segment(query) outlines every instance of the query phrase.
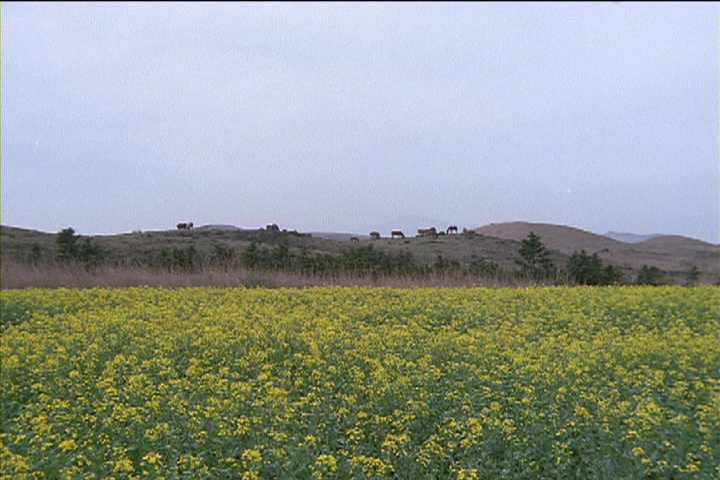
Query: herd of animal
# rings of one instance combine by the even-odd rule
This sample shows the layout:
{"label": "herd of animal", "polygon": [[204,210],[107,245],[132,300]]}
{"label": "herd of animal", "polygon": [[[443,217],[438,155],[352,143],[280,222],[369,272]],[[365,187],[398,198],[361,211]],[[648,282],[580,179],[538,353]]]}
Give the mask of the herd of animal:
{"label": "herd of animal", "polygon": [[[458,227],[453,225],[448,227],[445,231],[438,231],[434,226],[426,229],[418,229],[417,237],[431,237],[435,238],[439,235],[443,235],[458,234]],[[405,234],[400,230],[391,230],[391,239],[397,238],[402,239],[406,238]],[[376,240],[381,238],[381,234],[377,231],[371,231],[369,235],[372,240]],[[359,237],[351,237],[351,242],[356,243],[360,241]],[[468,233],[467,229],[464,229],[463,233]]]}
{"label": "herd of animal", "polygon": [[[458,234],[458,226],[451,225],[444,231],[438,231],[434,226],[426,229],[418,229],[418,237],[431,237],[435,238],[439,235],[443,235]],[[176,227],[179,230],[189,230],[193,228],[193,222],[183,222],[177,224]],[[393,239],[397,238],[402,239],[406,238],[405,234],[400,230],[391,230],[391,238]],[[381,238],[381,234],[377,231],[371,231],[370,234],[371,239],[376,240]],[[356,243],[360,241],[359,237],[351,236],[351,242]],[[277,226],[273,224],[271,228],[279,230]],[[467,229],[463,229],[463,233],[468,233]],[[270,225],[266,229],[271,230]]]}

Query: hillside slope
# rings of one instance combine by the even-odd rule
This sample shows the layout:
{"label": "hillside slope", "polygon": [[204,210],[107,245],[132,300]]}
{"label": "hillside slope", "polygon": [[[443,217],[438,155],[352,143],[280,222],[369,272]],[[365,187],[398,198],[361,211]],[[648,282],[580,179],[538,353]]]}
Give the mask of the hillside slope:
{"label": "hillside slope", "polygon": [[569,255],[576,251],[585,250],[590,254],[595,253],[605,262],[620,266],[634,275],[644,266],[659,268],[667,273],[665,280],[671,283],[684,283],[687,272],[693,265],[699,269],[702,281],[708,283],[717,283],[720,278],[720,246],[687,237],[672,235],[661,235],[636,243],[626,243],[569,226],[524,222],[508,222],[488,225],[474,229],[477,233],[494,237],[519,241],[527,237],[531,231],[538,235],[547,247]]}
{"label": "hillside slope", "polygon": [[616,240],[569,226],[526,222],[510,222],[493,224],[473,229],[478,234],[499,238],[521,241],[526,238],[532,232],[541,237],[542,241],[548,248],[555,249],[567,254],[584,249],[589,252],[594,252],[606,249],[620,248],[625,244]]}

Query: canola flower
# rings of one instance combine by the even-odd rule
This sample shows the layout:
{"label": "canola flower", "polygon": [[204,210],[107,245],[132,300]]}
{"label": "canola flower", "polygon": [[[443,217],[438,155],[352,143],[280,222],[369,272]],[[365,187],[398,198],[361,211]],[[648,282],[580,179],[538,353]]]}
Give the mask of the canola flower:
{"label": "canola flower", "polygon": [[492,289],[476,288],[320,288],[306,289],[158,289],[154,288],[0,291],[2,318],[0,342],[0,478],[217,478],[260,479],[381,478],[522,479],[597,478],[720,478],[720,288],[649,287]]}

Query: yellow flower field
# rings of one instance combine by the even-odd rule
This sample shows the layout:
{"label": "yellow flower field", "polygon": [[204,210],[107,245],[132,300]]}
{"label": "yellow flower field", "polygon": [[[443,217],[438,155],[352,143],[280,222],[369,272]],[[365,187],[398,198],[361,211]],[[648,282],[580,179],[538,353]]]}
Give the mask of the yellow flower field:
{"label": "yellow flower field", "polygon": [[479,288],[322,288],[304,289],[171,289],[2,290],[0,474],[1,478],[249,478],[561,479],[720,478],[720,288],[658,287],[489,289]]}

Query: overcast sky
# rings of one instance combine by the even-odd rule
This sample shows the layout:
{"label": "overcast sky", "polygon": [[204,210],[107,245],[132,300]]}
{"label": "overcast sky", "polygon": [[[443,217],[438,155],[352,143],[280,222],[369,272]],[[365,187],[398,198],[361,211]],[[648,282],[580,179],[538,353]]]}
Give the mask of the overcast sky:
{"label": "overcast sky", "polygon": [[256,229],[272,222],[290,230],[368,233],[418,216],[469,228],[507,221],[529,221],[569,225],[597,233],[610,231],[679,234],[718,243],[718,3],[264,3],[2,3],[2,224],[53,232],[69,226],[84,235],[173,228],[176,223],[227,224]]}

